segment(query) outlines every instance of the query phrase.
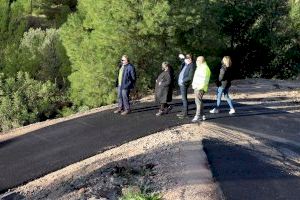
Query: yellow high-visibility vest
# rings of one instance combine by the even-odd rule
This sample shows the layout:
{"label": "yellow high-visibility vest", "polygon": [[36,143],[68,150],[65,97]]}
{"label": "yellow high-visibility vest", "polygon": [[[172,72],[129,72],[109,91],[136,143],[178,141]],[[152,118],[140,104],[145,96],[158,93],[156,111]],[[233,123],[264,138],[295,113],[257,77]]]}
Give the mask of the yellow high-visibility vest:
{"label": "yellow high-visibility vest", "polygon": [[204,90],[206,92],[208,91],[208,87],[210,78],[211,72],[206,62],[203,62],[199,67],[198,65],[194,74],[192,85],[192,88],[195,90]]}

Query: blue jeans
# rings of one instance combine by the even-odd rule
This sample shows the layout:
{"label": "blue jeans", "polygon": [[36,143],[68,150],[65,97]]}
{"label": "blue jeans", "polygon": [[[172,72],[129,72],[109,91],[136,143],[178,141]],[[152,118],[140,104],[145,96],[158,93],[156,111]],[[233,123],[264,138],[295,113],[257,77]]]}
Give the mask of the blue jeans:
{"label": "blue jeans", "polygon": [[229,96],[229,88],[218,87],[217,90],[217,108],[219,108],[221,102],[222,94],[224,94],[224,96],[231,110],[232,109],[233,109],[232,101]]}
{"label": "blue jeans", "polygon": [[118,88],[118,108],[122,110],[130,110],[129,95],[130,90],[126,89],[121,89],[120,85]]}
{"label": "blue jeans", "polygon": [[183,85],[181,87],[180,85],[180,90],[182,98],[183,108],[182,112],[186,114],[188,113],[188,106],[187,93],[188,87],[187,87]]}

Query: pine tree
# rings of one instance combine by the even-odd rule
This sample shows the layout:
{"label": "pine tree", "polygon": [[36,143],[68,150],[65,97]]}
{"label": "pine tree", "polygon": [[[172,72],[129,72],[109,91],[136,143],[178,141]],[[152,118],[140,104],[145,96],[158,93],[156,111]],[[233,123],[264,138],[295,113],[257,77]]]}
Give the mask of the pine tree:
{"label": "pine tree", "polygon": [[31,15],[34,16],[41,16],[41,24],[42,22],[43,16],[47,18],[48,22],[48,28],[50,27],[54,28],[58,28],[67,20],[67,16],[72,12],[76,11],[77,1],[78,0],[30,0],[31,4]]}
{"label": "pine tree", "polygon": [[142,79],[146,82],[156,72],[160,69],[160,64],[166,49],[164,37],[168,34],[166,24],[169,19],[167,14],[170,8],[168,2],[163,0],[159,1],[150,0],[142,1],[134,1],[104,0],[100,1],[90,0],[85,1],[79,1],[77,13],[70,16],[66,24],[62,27],[61,34],[62,38],[72,65],[73,72],[69,78],[71,85],[71,97],[77,105],[85,105],[93,107],[113,102],[115,100],[114,83],[115,72],[117,64],[122,54],[128,54],[130,58],[136,66],[140,75],[140,84]]}

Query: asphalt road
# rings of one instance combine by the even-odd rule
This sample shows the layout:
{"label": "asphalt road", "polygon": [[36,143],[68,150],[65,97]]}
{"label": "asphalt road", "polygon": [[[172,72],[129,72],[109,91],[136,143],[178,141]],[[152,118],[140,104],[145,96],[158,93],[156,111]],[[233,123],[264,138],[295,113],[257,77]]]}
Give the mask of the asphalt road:
{"label": "asphalt road", "polygon": [[9,189],[25,183],[40,177],[74,163],[97,154],[111,148],[165,129],[188,122],[188,120],[179,120],[175,113],[180,111],[180,104],[176,104],[170,115],[166,115],[162,117],[156,117],[155,114],[158,110],[157,104],[146,103],[148,104],[138,104],[133,107],[132,113],[126,116],[122,116],[118,114],[114,114],[113,110],[109,110],[60,123],[0,143],[0,194]]}
{"label": "asphalt road", "polygon": [[[231,200],[300,200],[300,177],[292,174],[288,169],[296,169],[300,170],[300,113],[290,113],[286,111],[298,108],[297,104],[290,104],[287,108],[281,109],[276,109],[277,102],[275,101],[269,105],[273,109],[263,106],[246,106],[240,105],[238,113],[233,116],[229,117],[225,114],[218,114],[212,121],[220,126],[233,130],[236,130],[254,137],[261,142],[280,154],[283,159],[274,158],[261,152],[239,145],[217,139],[205,139],[203,142],[204,149],[207,155],[213,174],[214,178],[218,181],[226,199]],[[273,162],[279,162],[285,165],[286,169],[279,167]]]}
{"label": "asphalt road", "polygon": [[[188,120],[180,120],[175,116],[180,109],[180,102],[175,102],[172,112],[168,115],[160,117],[154,116],[159,106],[149,103],[135,105],[131,114],[127,116],[121,116],[109,110],[50,126],[16,138],[0,143],[0,194],[7,190],[35,179],[74,163],[97,154],[111,148],[150,134],[175,126],[190,122],[192,117]],[[215,178],[219,182],[226,199],[250,200],[267,199],[300,199],[300,181],[298,177],[289,174],[267,162],[262,162],[257,154],[236,145],[216,140],[204,140],[203,144]],[[262,106],[245,106],[241,100],[241,104],[235,104],[238,113],[230,117],[227,112],[208,116],[207,122],[213,122],[225,127],[244,131],[277,148],[288,149],[298,155],[300,154],[299,114],[290,114],[283,110],[272,109]],[[212,107],[206,105],[206,111]],[[208,99],[205,103],[212,103]]]}

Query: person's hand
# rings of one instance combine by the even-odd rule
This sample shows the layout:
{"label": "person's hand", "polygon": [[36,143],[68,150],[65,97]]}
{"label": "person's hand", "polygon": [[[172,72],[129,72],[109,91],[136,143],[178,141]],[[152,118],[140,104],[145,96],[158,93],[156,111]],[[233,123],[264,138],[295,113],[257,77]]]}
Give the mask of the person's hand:
{"label": "person's hand", "polygon": [[222,85],[220,81],[218,80],[216,80],[215,83],[217,87],[220,87]]}
{"label": "person's hand", "polygon": [[180,54],[177,56],[181,59],[184,59],[186,57],[182,54]]}

